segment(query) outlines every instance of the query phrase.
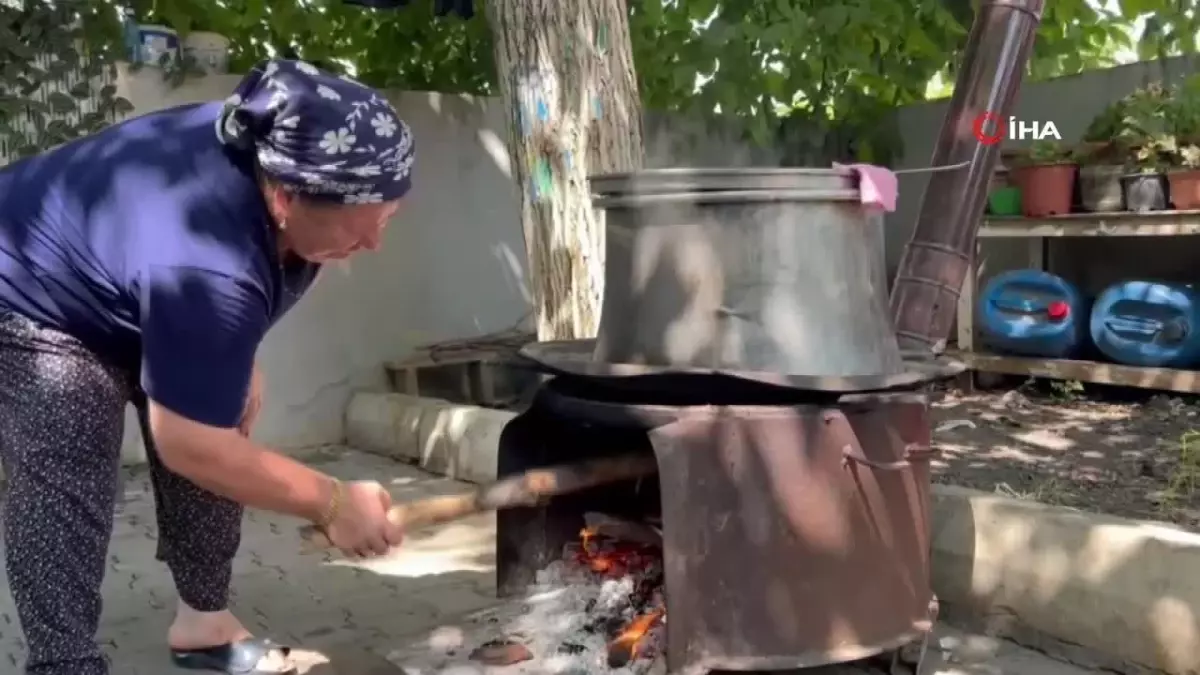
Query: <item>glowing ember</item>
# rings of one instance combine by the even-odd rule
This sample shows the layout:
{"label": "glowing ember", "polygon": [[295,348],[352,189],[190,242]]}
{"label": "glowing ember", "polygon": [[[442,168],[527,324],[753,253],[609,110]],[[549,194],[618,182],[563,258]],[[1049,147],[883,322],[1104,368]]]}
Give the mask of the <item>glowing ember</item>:
{"label": "glowing ember", "polygon": [[575,562],[609,578],[618,578],[627,574],[645,572],[661,560],[661,550],[650,545],[616,541],[601,544],[605,540],[588,527],[580,531],[579,551],[573,551],[568,546],[567,557]]}

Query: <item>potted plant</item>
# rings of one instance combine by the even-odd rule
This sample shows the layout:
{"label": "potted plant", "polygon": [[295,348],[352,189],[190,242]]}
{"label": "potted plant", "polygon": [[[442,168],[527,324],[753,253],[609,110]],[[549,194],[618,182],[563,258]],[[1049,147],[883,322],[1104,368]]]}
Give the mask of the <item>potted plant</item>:
{"label": "potted plant", "polygon": [[224,74],[228,72],[230,53],[230,40],[221,34],[203,31],[192,31],[183,40],[184,53],[192,59],[200,71],[206,74]]}
{"label": "potted plant", "polygon": [[1180,145],[1172,169],[1168,174],[1170,196],[1173,207],[1178,210],[1200,210],[1200,145],[1194,144]]}
{"label": "potted plant", "polygon": [[990,184],[987,210],[989,214],[999,216],[1018,216],[1022,214],[1021,192],[1019,188],[1011,183],[1010,170],[1005,166],[1001,164],[995,170]]}
{"label": "potted plant", "polygon": [[1168,185],[1165,170],[1177,150],[1177,142],[1172,132],[1170,100],[1172,93],[1159,84],[1153,84],[1134,92],[1124,100],[1122,121],[1116,141],[1126,154],[1129,171],[1121,178],[1127,210],[1138,212],[1167,209],[1168,202]]}
{"label": "potted plant", "polygon": [[1172,207],[1179,210],[1191,210],[1200,209],[1200,76],[1192,76],[1177,89],[1168,106],[1168,117],[1178,145],[1170,160],[1171,168],[1167,174]]}
{"label": "potted plant", "polygon": [[1167,105],[1167,117],[1171,130],[1182,145],[1200,145],[1200,73],[1186,79],[1181,85],[1176,88]]}
{"label": "potted plant", "polygon": [[1178,143],[1173,135],[1163,134],[1142,142],[1133,149],[1129,173],[1122,177],[1122,184],[1127,210],[1139,213],[1167,209],[1170,202],[1169,195],[1169,186],[1166,171],[1178,151]]}
{"label": "potted plant", "polygon": [[1018,163],[1012,170],[1012,182],[1021,192],[1023,214],[1028,217],[1043,217],[1070,214],[1077,165],[1073,158],[1071,150],[1057,141],[1042,140],[1033,143],[1028,152],[1017,159]]}
{"label": "potted plant", "polygon": [[1106,212],[1121,211],[1125,209],[1124,196],[1121,180],[1125,170],[1121,149],[1118,141],[1124,117],[1125,103],[1123,99],[1110,104],[1094,118],[1085,132],[1082,142],[1074,151],[1075,157],[1080,166],[1079,173],[1080,202],[1083,210],[1090,212]]}

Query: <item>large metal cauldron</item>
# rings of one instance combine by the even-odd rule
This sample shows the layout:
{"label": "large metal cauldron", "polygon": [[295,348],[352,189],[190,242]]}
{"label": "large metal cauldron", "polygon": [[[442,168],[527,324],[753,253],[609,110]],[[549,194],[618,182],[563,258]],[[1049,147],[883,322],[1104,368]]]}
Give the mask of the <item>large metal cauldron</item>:
{"label": "large metal cauldron", "polygon": [[864,210],[855,179],[829,169],[667,169],[592,178],[595,207],[605,210],[607,232],[606,277],[601,322],[593,362],[775,373],[797,376],[887,379],[906,370],[887,312],[884,273],[880,265],[881,234],[879,217]]}

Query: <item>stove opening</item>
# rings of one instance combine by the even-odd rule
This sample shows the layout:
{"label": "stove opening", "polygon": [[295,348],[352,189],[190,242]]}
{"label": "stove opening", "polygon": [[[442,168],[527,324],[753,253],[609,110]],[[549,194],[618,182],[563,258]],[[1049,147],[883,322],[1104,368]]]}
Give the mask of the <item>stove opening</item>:
{"label": "stove opening", "polygon": [[[657,475],[615,483],[552,499],[539,508],[507,509],[497,514],[497,585],[501,597],[528,597],[531,587],[572,589],[547,602],[566,615],[574,614],[581,627],[564,635],[558,648],[562,658],[590,660],[598,657],[617,672],[641,672],[662,658],[665,645],[666,606],[664,588],[661,494]],[[589,411],[570,410],[570,402],[578,399],[556,396],[548,403],[545,394],[527,411],[505,427],[501,438],[498,471],[503,476],[545,466],[612,455],[653,454],[644,418],[637,418],[618,404],[589,401]],[[620,400],[620,392],[608,392],[610,402]],[[570,387],[570,394],[579,395],[584,391]],[[568,386],[550,388],[562,394]]]}
{"label": "stove opening", "polygon": [[[580,493],[553,498],[541,507],[503,510],[497,514],[497,583],[500,596],[519,594],[536,581],[536,573],[562,558],[569,545],[578,545],[588,524],[586,516],[591,513],[601,514],[615,520],[647,526],[661,526],[661,500],[657,476],[596,487]],[[615,410],[611,412],[617,419],[587,421],[578,419],[578,415],[562,414],[555,407],[536,405],[506,426],[500,440],[498,473],[501,477],[545,466],[607,456],[653,452],[645,427],[636,420]]]}

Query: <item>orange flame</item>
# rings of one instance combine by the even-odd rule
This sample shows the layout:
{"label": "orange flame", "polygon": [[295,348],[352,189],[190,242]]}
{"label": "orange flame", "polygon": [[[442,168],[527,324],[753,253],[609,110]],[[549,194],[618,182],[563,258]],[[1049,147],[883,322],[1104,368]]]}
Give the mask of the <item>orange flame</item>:
{"label": "orange flame", "polygon": [[665,615],[665,610],[661,608],[637,617],[626,626],[617,637],[608,644],[608,662],[610,667],[621,667],[638,657],[639,653],[639,647],[647,633],[662,620]]}

